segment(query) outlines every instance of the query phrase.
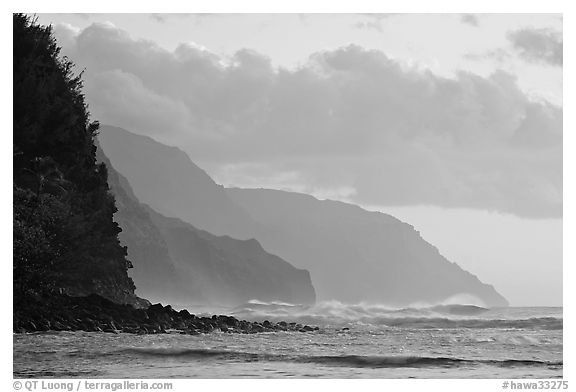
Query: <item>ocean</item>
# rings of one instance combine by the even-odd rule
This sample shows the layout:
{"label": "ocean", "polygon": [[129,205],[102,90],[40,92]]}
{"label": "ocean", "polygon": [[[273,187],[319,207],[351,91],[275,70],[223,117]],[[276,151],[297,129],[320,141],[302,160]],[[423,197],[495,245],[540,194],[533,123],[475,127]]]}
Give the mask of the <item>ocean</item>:
{"label": "ocean", "polygon": [[[15,378],[261,378],[557,378],[563,377],[563,324],[562,307],[515,307],[490,309],[467,305],[448,305],[395,308],[371,304],[346,305],[335,301],[321,302],[313,306],[307,306],[252,301],[232,309],[216,309],[222,313],[251,321],[293,321],[320,327],[318,332],[282,332],[251,334],[233,334],[218,332],[201,335],[184,335],[176,333],[156,335],[140,335],[85,332],[49,332],[13,335],[13,374]],[[209,309],[196,308],[197,316]]]}

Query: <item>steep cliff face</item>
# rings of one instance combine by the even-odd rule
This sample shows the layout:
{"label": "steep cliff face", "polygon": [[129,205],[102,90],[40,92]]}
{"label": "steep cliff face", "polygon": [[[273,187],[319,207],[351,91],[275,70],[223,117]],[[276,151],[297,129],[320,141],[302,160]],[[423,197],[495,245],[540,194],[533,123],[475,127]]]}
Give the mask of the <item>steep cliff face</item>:
{"label": "steep cliff face", "polygon": [[97,155],[99,160],[107,164],[109,172],[109,183],[117,201],[118,212],[113,216],[122,229],[120,240],[128,249],[128,256],[134,266],[130,274],[136,285],[138,294],[151,300],[186,305],[195,304],[236,305],[254,299],[265,301],[280,301],[294,303],[312,303],[316,299],[308,271],[295,268],[280,258],[266,252],[256,240],[237,240],[226,236],[218,237],[175,218],[168,218],[139,202],[126,178],[117,172],[100,148]]}
{"label": "steep cliff face", "polygon": [[[166,202],[158,194],[156,177],[178,179],[195,185],[187,190],[186,198],[171,206],[171,215],[193,224],[189,211],[212,211],[201,216],[205,226],[218,227],[217,233],[244,239],[256,238],[266,250],[288,261],[297,267],[309,270],[318,299],[335,299],[347,302],[371,301],[400,306],[416,303],[438,303],[452,298],[456,302],[469,302],[472,296],[485,305],[506,305],[507,301],[490,286],[481,282],[474,276],[442,256],[437,249],[425,241],[413,227],[389,215],[366,211],[357,206],[333,201],[319,201],[310,196],[285,192],[261,190],[226,190],[206,178],[206,173],[197,168],[182,151],[164,146],[149,138],[145,138],[146,149],[140,147],[143,137],[116,128],[104,127],[108,143],[102,145],[105,152],[112,149],[111,161],[128,179],[139,183],[139,188],[135,192],[138,197],[160,204],[169,204],[174,196],[169,196],[182,190],[181,186],[162,180]],[[137,163],[129,162],[121,155],[122,151],[135,158]],[[220,216],[223,211],[232,211],[224,221]],[[195,197],[196,193],[212,196]],[[154,177],[145,178],[148,173],[154,173]],[[179,156],[177,162],[172,154]],[[169,166],[161,162],[172,162]]]}
{"label": "steep cliff face", "polygon": [[65,294],[76,296],[97,294],[116,302],[145,306],[146,302],[134,295],[134,285],[127,273],[130,263],[126,258],[126,251],[119,243],[118,234],[120,230],[113,220],[115,208],[114,200],[108,191],[106,167],[95,162],[94,138],[99,124],[90,122],[83,95],[81,77],[73,75],[73,64],[65,58],[61,58],[50,28],[37,25],[33,20],[22,14],[13,14],[13,59],[14,102],[13,143],[13,235],[13,268],[15,309],[23,313],[28,312],[26,299]]}
{"label": "steep cliff face", "polygon": [[357,206],[335,201],[320,201],[311,196],[296,193],[259,189],[227,189],[229,196],[253,216],[251,217],[271,229],[257,236],[266,248],[294,262],[298,267],[310,269],[319,299],[336,299],[347,302],[370,301],[401,306],[417,303],[430,304],[451,300],[458,302],[475,300],[489,306],[507,306],[507,302],[492,286],[484,284],[476,277],[443,257],[436,248],[424,240],[413,227],[387,214],[366,211]]}
{"label": "steep cliff face", "polygon": [[201,292],[206,303],[235,305],[253,299],[265,301],[279,301],[298,304],[309,304],[315,302],[315,293],[308,271],[296,268],[279,257],[266,252],[256,239],[237,240],[227,236],[216,236],[192,226],[178,219],[165,217],[148,208],[149,214],[160,229],[168,245],[170,255],[178,267],[180,276],[185,276],[187,281]]}
{"label": "steep cliff face", "polygon": [[240,239],[248,239],[247,229],[254,224],[246,213],[231,201],[221,186],[216,184],[204,171],[194,164],[182,150],[161,144],[148,137],[134,134],[120,128],[102,125],[99,132],[99,141],[105,153],[116,169],[128,179],[137,198],[161,214],[170,217],[177,217],[201,229],[217,235],[228,235]]}
{"label": "steep cliff face", "polygon": [[99,147],[96,154],[99,161],[105,163],[108,169],[108,181],[111,191],[115,197],[118,211],[114,214],[114,219],[122,229],[119,238],[122,244],[127,247],[128,256],[135,268],[129,269],[129,274],[135,283],[137,294],[149,299],[153,302],[174,303],[182,303],[192,298],[201,298],[200,292],[182,278],[179,274],[170,256],[166,242],[163,236],[150,217],[146,207],[139,202],[126,178],[117,172]]}

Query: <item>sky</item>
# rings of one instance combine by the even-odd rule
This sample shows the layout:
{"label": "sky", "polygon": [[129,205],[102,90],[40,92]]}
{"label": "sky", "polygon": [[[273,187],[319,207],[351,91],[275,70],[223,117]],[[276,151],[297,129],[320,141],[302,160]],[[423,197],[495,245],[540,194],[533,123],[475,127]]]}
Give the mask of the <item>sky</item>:
{"label": "sky", "polygon": [[93,118],[180,147],[218,182],[226,186],[265,187],[306,192],[318,197],[349,201],[369,209],[390,213],[416,227],[440,252],[497,289],[514,305],[562,305],[562,200],[563,36],[562,15],[553,14],[39,14],[39,22],[52,25],[63,52],[84,72],[86,98]]}

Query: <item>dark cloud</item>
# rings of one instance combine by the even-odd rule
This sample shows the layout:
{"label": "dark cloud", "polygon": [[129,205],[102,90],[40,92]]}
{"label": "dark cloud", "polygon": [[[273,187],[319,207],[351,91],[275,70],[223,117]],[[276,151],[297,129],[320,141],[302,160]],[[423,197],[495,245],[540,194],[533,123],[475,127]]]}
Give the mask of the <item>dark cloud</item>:
{"label": "dark cloud", "polygon": [[522,58],[530,62],[549,64],[553,66],[563,66],[563,42],[561,33],[548,29],[525,28],[508,33],[508,38],[514,48]]}
{"label": "dark cloud", "polygon": [[166,51],[152,42],[132,39],[127,33],[108,25],[94,24],[77,34],[60,26],[55,33],[67,39],[64,53],[85,69],[86,93],[92,114],[101,121],[153,136],[163,142],[180,145],[225,184],[254,185],[254,177],[262,184],[347,198],[358,203],[384,205],[430,205],[487,209],[530,217],[559,217],[562,213],[562,109],[545,102],[532,101],[519,89],[512,75],[499,71],[487,78],[463,72],[450,79],[406,66],[378,51],[352,46],[317,53],[303,66],[294,70],[276,69],[265,56],[250,50],[242,50],[227,59],[193,44],[182,44],[173,52]]}

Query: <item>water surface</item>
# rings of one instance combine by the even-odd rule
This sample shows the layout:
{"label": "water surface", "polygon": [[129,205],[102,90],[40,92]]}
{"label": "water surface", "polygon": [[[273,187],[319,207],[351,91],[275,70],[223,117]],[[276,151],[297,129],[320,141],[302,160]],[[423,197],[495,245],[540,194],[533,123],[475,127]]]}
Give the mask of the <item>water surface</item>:
{"label": "water surface", "polygon": [[252,301],[244,306],[228,310],[227,314],[253,321],[295,321],[319,326],[322,330],[315,332],[281,332],[243,335],[218,332],[202,335],[165,334],[161,335],[139,335],[78,332],[50,332],[14,335],[14,377],[98,378],[309,378],[562,378],[563,364],[562,327],[562,308],[512,308],[486,309],[470,306],[440,306],[424,308],[393,309],[377,305],[344,305],[337,302],[324,302],[311,307]]}

